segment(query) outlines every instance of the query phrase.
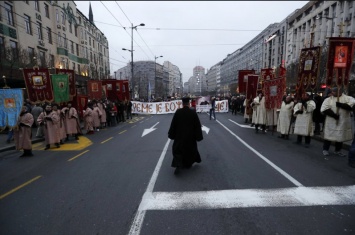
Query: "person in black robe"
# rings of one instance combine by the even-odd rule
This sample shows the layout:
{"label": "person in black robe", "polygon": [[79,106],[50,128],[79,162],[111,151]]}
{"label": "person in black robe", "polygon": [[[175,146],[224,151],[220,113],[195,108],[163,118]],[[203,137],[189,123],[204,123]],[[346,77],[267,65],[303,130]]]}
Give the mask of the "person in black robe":
{"label": "person in black robe", "polygon": [[201,161],[200,155],[198,151],[197,145],[197,141],[203,140],[202,130],[201,125],[199,118],[197,114],[194,110],[189,108],[189,98],[182,98],[183,104],[183,108],[178,109],[175,113],[172,120],[168,134],[168,137],[173,140],[174,140],[172,149],[173,157],[172,165],[171,166],[176,168],[174,174],[178,173],[180,168],[190,168],[194,162],[200,163]]}

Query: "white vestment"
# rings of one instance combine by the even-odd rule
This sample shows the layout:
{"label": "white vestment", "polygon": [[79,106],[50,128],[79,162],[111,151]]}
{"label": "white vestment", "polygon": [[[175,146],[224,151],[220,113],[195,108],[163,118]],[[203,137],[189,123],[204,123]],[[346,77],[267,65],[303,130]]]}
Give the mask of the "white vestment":
{"label": "white vestment", "polygon": [[289,102],[291,103],[287,104],[284,102],[282,102],[277,125],[277,132],[279,132],[283,135],[288,135],[289,133],[291,119],[294,105],[294,102]]}
{"label": "white vestment", "polygon": [[[297,103],[294,108],[294,115],[296,115],[296,119],[295,123],[294,134],[298,135],[307,136],[313,136],[314,132],[313,119],[312,120],[313,112],[316,107],[314,100],[310,100],[306,102],[307,104],[307,108],[306,108],[301,104],[303,103]],[[296,112],[302,110],[303,110],[303,114],[295,114]]]}

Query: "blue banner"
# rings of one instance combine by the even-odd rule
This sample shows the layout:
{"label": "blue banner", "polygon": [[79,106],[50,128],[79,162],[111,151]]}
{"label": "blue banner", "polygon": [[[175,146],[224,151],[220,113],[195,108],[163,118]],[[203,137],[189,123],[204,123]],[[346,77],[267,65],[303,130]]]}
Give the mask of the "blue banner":
{"label": "blue banner", "polygon": [[20,115],[23,104],[23,90],[21,89],[0,89],[0,127],[2,127],[3,128],[7,126],[12,127],[16,126],[19,115]]}

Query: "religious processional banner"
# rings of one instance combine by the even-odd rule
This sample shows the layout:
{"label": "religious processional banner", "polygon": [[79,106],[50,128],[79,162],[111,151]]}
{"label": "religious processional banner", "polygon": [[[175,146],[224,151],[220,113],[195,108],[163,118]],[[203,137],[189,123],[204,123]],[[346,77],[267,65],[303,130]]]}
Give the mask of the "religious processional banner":
{"label": "religious processional banner", "polygon": [[27,90],[28,98],[33,102],[52,102],[54,98],[53,94],[51,81],[48,69],[23,69],[23,73],[26,86]]}
{"label": "religious processional banner", "polygon": [[[327,68],[327,74],[326,85],[331,87],[334,83],[338,86],[342,86],[347,87],[349,83],[350,70],[352,65],[354,51],[355,43],[355,38],[331,37],[329,40],[329,46]],[[335,81],[333,80],[335,76]]]}
{"label": "religious processional banner", "polygon": [[101,81],[93,80],[88,80],[87,83],[87,87],[88,95],[89,99],[102,99],[103,95],[102,83]]}
{"label": "religious processional banner", "polygon": [[317,80],[319,72],[320,67],[319,69],[321,51],[321,47],[313,47],[309,48],[305,48],[301,50],[301,51],[298,70],[298,75],[296,89],[296,95],[297,97],[301,97],[304,92],[310,89],[313,90],[316,88],[317,84]]}
{"label": "religious processional banner", "polygon": [[54,97],[54,101],[58,103],[68,102],[69,100],[69,75],[67,74],[53,74],[51,78],[52,78],[52,82]]}
{"label": "religious processional banner", "polygon": [[261,69],[260,80],[260,84],[259,82],[257,90],[264,90],[264,82],[267,80],[273,80],[275,76],[274,75],[274,70],[271,68],[267,68],[265,69]]}
{"label": "religious processional banner", "polygon": [[16,126],[19,115],[20,115],[23,104],[23,90],[21,89],[0,89],[0,127],[3,128],[7,126],[12,127]]}
{"label": "religious processional banner", "polygon": [[120,92],[120,85],[117,80],[113,80],[111,79],[109,80],[104,80],[102,81],[102,85],[105,86],[106,92],[106,97],[110,100],[114,101],[118,99],[118,95],[117,97],[118,92]]}
{"label": "religious processional banner", "polygon": [[57,67],[56,72],[56,74],[66,74],[68,75],[69,83],[69,90],[70,100],[74,99],[73,98],[76,94],[76,88],[75,84],[76,82],[75,78],[75,74],[74,70],[66,69],[58,69]]}
{"label": "religious processional banner", "polygon": [[[175,113],[177,109],[182,108],[182,100],[172,100],[174,101],[166,102],[152,102],[154,103],[145,102],[131,101],[132,103],[132,113],[145,114],[162,114]],[[228,112],[228,100],[224,100],[220,101],[216,101],[215,106],[215,112]]]}
{"label": "religious processional banner", "polygon": [[264,82],[264,86],[265,104],[266,109],[269,109],[280,108],[282,103],[282,99],[286,88],[286,81],[285,77],[279,77],[281,78],[271,80],[267,80]]}
{"label": "religious processional banner", "polygon": [[88,96],[84,95],[78,95],[77,94],[76,99],[73,100],[73,105],[77,110],[79,117],[83,118],[83,110],[85,110],[87,106],[88,102]]}
{"label": "religious processional banner", "polygon": [[248,75],[247,87],[246,92],[246,98],[248,99],[252,99],[256,97],[258,83],[259,81],[259,75]]}
{"label": "religious processional banner", "polygon": [[238,77],[238,83],[239,89],[239,93],[245,93],[246,91],[246,85],[248,81],[248,78],[247,78],[249,74],[255,74],[255,70],[239,70]]}

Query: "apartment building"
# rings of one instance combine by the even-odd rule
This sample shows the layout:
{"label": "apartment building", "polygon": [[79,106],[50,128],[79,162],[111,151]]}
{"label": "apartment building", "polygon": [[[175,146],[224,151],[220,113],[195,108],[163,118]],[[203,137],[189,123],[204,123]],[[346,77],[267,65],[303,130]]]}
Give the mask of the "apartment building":
{"label": "apartment building", "polygon": [[0,55],[1,69],[5,76],[11,77],[16,80],[23,80],[20,69],[32,67],[35,65],[46,68],[63,68],[75,70],[76,74],[89,77],[95,79],[107,79],[110,73],[109,68],[109,48],[108,41],[104,34],[95,26],[91,6],[90,7],[89,19],[78,9],[73,1],[40,1],[0,1]]}

